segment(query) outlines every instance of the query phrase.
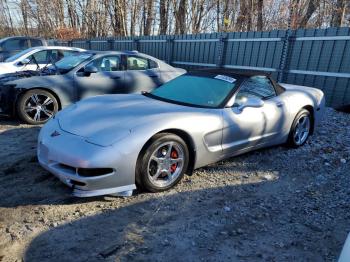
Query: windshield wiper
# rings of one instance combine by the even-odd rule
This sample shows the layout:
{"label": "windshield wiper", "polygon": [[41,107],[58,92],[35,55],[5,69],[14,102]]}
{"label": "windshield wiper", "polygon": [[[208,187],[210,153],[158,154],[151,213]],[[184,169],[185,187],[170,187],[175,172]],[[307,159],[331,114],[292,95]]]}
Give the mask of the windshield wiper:
{"label": "windshield wiper", "polygon": [[60,72],[56,64],[57,61],[55,62],[52,57],[51,55],[49,58],[49,59],[48,63],[41,69],[41,72],[43,72],[49,68],[47,67],[51,64],[53,67],[54,65],[55,71],[56,73],[60,73]]}
{"label": "windshield wiper", "polygon": [[28,64],[30,64],[33,60],[37,66],[37,69],[34,71],[37,71],[40,67],[36,60],[34,56],[32,55],[28,63],[27,63],[23,66],[23,70]]}

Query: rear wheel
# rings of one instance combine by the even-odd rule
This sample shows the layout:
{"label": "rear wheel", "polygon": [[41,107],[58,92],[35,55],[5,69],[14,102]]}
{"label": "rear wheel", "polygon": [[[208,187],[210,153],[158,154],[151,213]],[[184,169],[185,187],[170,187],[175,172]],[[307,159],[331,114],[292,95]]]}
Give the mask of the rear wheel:
{"label": "rear wheel", "polygon": [[58,110],[58,102],[54,95],[47,91],[39,89],[35,89],[25,92],[19,99],[17,105],[17,111],[19,118],[29,124],[42,124],[48,121]]}
{"label": "rear wheel", "polygon": [[136,181],[139,187],[151,192],[159,192],[167,190],[176,185],[182,178],[187,169],[189,160],[189,152],[186,143],[179,137],[173,134],[163,133],[155,136],[151,141],[149,145],[139,158],[136,173]]}
{"label": "rear wheel", "polygon": [[311,123],[312,125],[310,113],[307,109],[302,109],[297,115],[295,118],[290,131],[288,142],[288,144],[292,147],[296,148],[303,145],[307,140],[310,134],[311,128]]}

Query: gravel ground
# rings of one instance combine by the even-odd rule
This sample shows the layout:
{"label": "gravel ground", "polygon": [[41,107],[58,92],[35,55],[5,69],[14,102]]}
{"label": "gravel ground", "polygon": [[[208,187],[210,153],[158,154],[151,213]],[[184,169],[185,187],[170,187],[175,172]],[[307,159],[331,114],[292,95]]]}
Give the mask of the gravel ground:
{"label": "gravel ground", "polygon": [[0,235],[0,261],[109,261],[143,260],[164,261],[288,261],[336,261],[350,229],[349,219],[350,181],[350,115],[327,109],[323,124],[301,149],[288,149],[282,146],[261,150],[237,157],[197,170],[192,177],[187,177],[176,187],[168,192],[155,194],[141,193],[126,198],[109,196],[85,199],[74,198],[70,194],[70,190],[36,163],[36,140],[39,128],[4,120],[0,122]]}

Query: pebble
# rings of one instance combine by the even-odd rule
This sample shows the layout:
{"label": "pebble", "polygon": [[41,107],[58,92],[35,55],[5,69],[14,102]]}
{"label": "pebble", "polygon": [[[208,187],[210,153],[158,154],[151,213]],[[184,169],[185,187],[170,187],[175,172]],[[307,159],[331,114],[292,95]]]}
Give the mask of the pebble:
{"label": "pebble", "polygon": [[265,174],[267,175],[264,175],[264,178],[269,181],[273,179],[273,176],[269,174]]}
{"label": "pebble", "polygon": [[162,242],[163,246],[170,246],[170,242],[166,239]]}
{"label": "pebble", "polygon": [[57,227],[58,225],[58,223],[56,222],[54,222],[50,224],[50,227]]}
{"label": "pebble", "polygon": [[231,210],[231,208],[227,206],[225,206],[224,209],[225,212],[230,212]]}

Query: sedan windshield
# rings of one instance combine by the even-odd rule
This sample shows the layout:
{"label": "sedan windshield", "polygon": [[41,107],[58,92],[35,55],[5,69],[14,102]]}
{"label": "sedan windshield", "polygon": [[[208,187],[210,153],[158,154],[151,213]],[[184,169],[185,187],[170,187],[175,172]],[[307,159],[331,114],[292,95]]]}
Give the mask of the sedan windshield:
{"label": "sedan windshield", "polygon": [[208,77],[189,75],[185,75],[178,77],[154,90],[150,94],[149,96],[170,102],[189,105],[193,106],[215,108],[220,106],[235,87],[236,83],[236,79],[227,76],[219,75],[212,77]]}
{"label": "sedan windshield", "polygon": [[87,53],[75,53],[77,54],[73,54],[62,59],[55,63],[55,67],[56,67],[62,72],[67,72],[74,68],[83,62],[87,60],[93,56],[93,54]]}

